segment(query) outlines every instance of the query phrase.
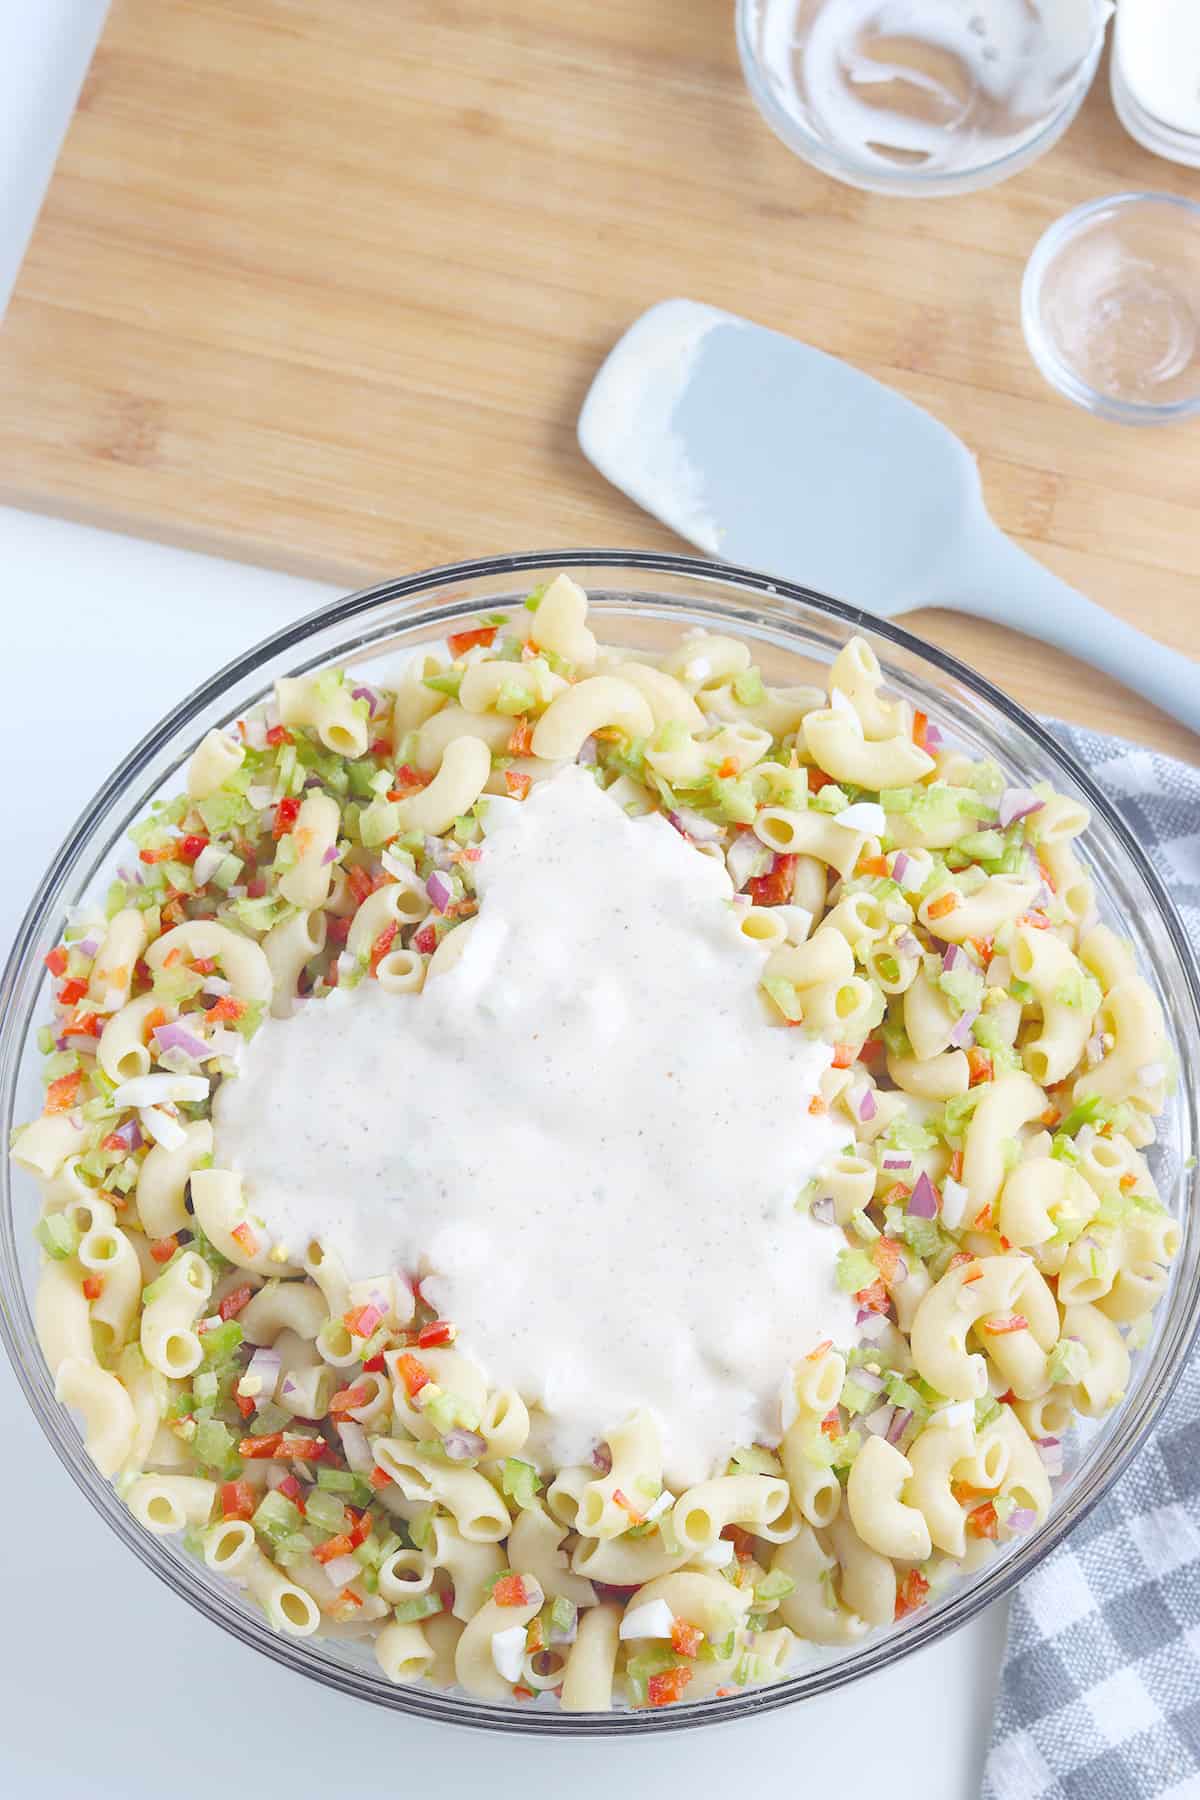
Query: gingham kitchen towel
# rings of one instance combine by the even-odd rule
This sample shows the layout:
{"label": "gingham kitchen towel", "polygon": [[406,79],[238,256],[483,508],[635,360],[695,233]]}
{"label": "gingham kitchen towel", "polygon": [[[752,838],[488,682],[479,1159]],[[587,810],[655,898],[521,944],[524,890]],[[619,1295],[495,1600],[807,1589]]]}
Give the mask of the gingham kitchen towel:
{"label": "gingham kitchen towel", "polygon": [[[1113,1490],[1014,1595],[982,1800],[1200,1800],[1200,1350],[1196,1352],[1157,1429]],[[1055,732],[1122,810],[1140,838],[1181,912],[1192,942],[1200,944],[1200,771],[1147,750],[1057,724]]]}

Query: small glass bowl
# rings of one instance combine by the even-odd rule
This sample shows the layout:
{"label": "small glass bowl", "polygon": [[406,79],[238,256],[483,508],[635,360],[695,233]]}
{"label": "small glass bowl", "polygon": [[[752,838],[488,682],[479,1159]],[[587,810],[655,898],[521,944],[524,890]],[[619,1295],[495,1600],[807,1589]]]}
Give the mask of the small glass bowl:
{"label": "small glass bowl", "polygon": [[[920,152],[875,145],[861,134],[867,128],[852,77],[844,79],[840,104],[859,109],[860,144],[839,140],[826,122],[832,113],[815,104],[803,81],[804,53],[817,39],[817,28],[840,7],[860,37],[869,29],[872,9],[886,26],[886,6],[865,0],[737,0],[736,36],[744,77],[755,105],[776,135],[799,157],[840,181],[868,191],[913,198],[946,196],[976,191],[1008,179],[1048,151],[1072,123],[1093,81],[1113,8],[1110,0],[1077,0],[1079,37],[1060,70],[1048,70],[1039,103],[1001,130],[998,117],[1003,107],[988,90],[987,59],[999,54],[986,38],[990,19],[1001,33],[1011,25],[1006,9],[996,11],[996,0],[978,0],[965,27],[981,43],[975,68],[949,45],[948,31],[965,28],[941,0],[923,0],[931,13],[926,41],[898,26],[886,38],[895,49],[886,68],[869,55],[856,54],[861,92],[905,89],[893,110],[876,114],[880,122],[923,113]],[[845,77],[848,59],[841,43],[826,57],[832,82]],[[931,151],[931,124],[940,141]]]}
{"label": "small glass bowl", "polygon": [[1125,424],[1162,424],[1200,413],[1200,204],[1170,194],[1128,193],[1100,199],[1073,210],[1050,227],[1037,244],[1024,273],[1021,301],[1022,326],[1029,350],[1046,380],[1072,401],[1098,415]]}
{"label": "small glass bowl", "polygon": [[1181,1223],[1181,1247],[1148,1344],[1136,1353],[1124,1402],[1103,1420],[1081,1422],[1045,1524],[968,1572],[902,1624],[830,1650],[810,1649],[787,1680],[726,1698],[636,1712],[564,1714],[548,1694],[526,1705],[487,1703],[427,1686],[390,1684],[364,1642],[340,1635],[299,1640],[277,1635],[240,1592],[184,1552],[176,1539],[144,1532],[85,1455],[77,1421],[56,1402],[30,1311],[38,1264],[32,1229],[40,1203],[34,1181],[0,1155],[0,1334],[30,1405],[70,1478],[131,1552],[185,1602],[248,1647],[331,1689],[404,1714],[491,1730],[569,1738],[657,1733],[750,1718],[880,1671],[967,1622],[1036,1567],[1101,1498],[1130,1461],[1176,1386],[1200,1319],[1200,1087],[1187,1076],[1200,1065],[1200,971],[1178,915],[1133,831],[1043,725],[956,659],[897,625],[784,581],[695,558],[617,550],[580,550],[504,556],[422,572],[342,599],[290,625],[227,665],[161,721],[106,780],[68,835],[39,884],[0,978],[0,1133],[37,1112],[42,1094],[36,1033],[49,1005],[44,957],[61,935],[66,907],[105,889],[130,825],[143,816],[152,800],[179,791],[186,762],[210,728],[227,726],[269,695],[274,679],[337,664],[374,675],[498,606],[511,608],[551,572],[567,571],[588,590],[592,622],[603,642],[661,654],[691,627],[737,634],[754,644],[754,659],[771,682],[826,681],[830,664],[852,634],[863,634],[879,658],[888,687],[928,714],[969,754],[999,761],[1018,786],[1046,778],[1093,814],[1082,852],[1106,916],[1132,944],[1159,999],[1185,1075],[1158,1124],[1157,1171],[1161,1192]]}

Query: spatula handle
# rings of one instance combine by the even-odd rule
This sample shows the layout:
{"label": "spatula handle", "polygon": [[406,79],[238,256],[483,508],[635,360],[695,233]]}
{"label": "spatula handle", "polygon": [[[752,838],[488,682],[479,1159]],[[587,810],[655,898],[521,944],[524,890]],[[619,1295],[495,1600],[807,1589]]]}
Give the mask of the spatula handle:
{"label": "spatula handle", "polygon": [[1140,694],[1195,732],[1200,733],[1200,666],[1108,612],[1065,583],[1009,539],[989,519],[986,538],[972,534],[969,557],[963,559],[960,576],[942,598],[928,603],[945,605],[1010,626],[1064,650],[1094,666]]}

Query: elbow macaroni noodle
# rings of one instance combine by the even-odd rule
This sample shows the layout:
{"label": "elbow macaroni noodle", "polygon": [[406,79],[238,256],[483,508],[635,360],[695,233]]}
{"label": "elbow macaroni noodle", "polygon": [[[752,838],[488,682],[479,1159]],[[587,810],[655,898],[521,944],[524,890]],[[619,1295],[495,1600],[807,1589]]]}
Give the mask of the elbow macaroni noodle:
{"label": "elbow macaroni noodle", "polygon": [[[665,1705],[780,1678],[795,1644],[847,1645],[922,1605],[936,1566],[973,1561],[1043,1519],[1053,1499],[1045,1447],[1117,1403],[1180,1241],[1144,1155],[1173,1078],[1162,1010],[1126,944],[1096,917],[1092,882],[1075,849],[1088,815],[1073,799],[1038,789],[1036,808],[1001,828],[1002,775],[937,742],[922,715],[884,692],[878,659],[861,638],[842,648],[821,690],[767,687],[741,638],[695,633],[658,661],[598,647],[582,589],[562,575],[513,619],[451,637],[447,654],[418,654],[383,696],[334,670],[278,682],[274,713],[202,740],[179,798],[137,829],[142,883],[117,885],[104,926],[73,926],[49,960],[60,989],[45,1112],[14,1135],[12,1156],[44,1189],[36,1330],[59,1399],[82,1415],[85,1450],[150,1534],[175,1535],[248,1594],[278,1631],[369,1633],[386,1680],[454,1685],[492,1703],[554,1689],[568,1712]],[[374,980],[406,1007],[463,953],[477,907],[473,873],[488,807],[520,805],[531,784],[578,757],[634,816],[660,809],[727,870],[735,928],[762,951],[763,1030],[797,1026],[832,1047],[816,1100],[845,1136],[800,1201],[839,1241],[838,1279],[857,1300],[860,1340],[819,1346],[785,1375],[777,1432],[677,1495],[666,1488],[659,1420],[635,1409],[582,1466],[546,1467],[532,1398],[496,1389],[422,1297],[415,1271],[352,1282],[331,1248],[272,1242],[237,1169],[214,1167],[211,1092],[236,1076],[241,1037],[339,986]]]}

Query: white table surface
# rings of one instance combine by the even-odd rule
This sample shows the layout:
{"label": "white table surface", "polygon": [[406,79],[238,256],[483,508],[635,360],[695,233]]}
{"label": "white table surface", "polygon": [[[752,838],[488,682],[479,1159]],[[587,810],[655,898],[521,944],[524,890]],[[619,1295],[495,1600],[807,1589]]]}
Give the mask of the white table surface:
{"label": "white table surface", "polygon": [[[317,1792],[368,1771],[401,1770],[408,1790],[517,1795],[531,1782],[564,1787],[577,1800],[692,1786],[706,1794],[766,1773],[806,1791],[907,1800],[972,1800],[977,1792],[1005,1623],[1003,1607],[872,1683],[758,1721],[634,1743],[581,1744],[511,1741],[408,1721],[338,1697],[257,1657],[188,1609],[126,1552],[67,1480],[27,1409],[6,1362],[0,1361],[0,1414],[5,1426],[5,1481],[0,1484],[0,1552],[6,1625],[0,1659],[0,1792],[19,1800],[158,1800],[166,1768],[177,1800],[208,1800],[233,1770],[239,1786]],[[39,872],[100,780],[151,723],[212,668],[332,593],[319,585],[0,508],[0,624],[5,690],[0,746],[11,774],[0,803],[0,951],[6,950]],[[105,10],[106,0],[0,0],[0,308],[5,302]],[[905,1720],[924,1720],[920,1755],[905,1744]]]}

